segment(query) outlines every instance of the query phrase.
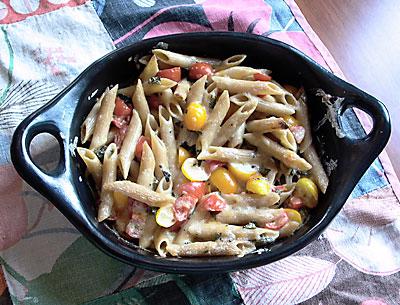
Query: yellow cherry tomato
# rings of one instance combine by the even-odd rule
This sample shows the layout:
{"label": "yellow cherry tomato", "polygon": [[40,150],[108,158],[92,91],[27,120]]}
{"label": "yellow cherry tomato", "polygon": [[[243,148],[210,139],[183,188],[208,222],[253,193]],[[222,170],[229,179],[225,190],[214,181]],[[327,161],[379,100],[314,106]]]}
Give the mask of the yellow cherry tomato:
{"label": "yellow cherry tomato", "polygon": [[293,193],[293,196],[299,197],[303,202],[305,206],[309,208],[313,208],[317,205],[318,201],[318,189],[316,185],[311,179],[303,177],[299,179],[296,185],[295,189]]}
{"label": "yellow cherry tomato", "polygon": [[207,113],[205,107],[199,103],[195,102],[193,102],[188,105],[187,110],[187,111],[184,115],[184,122],[185,126],[188,130],[195,131],[199,131],[202,129],[206,122],[207,118]]}
{"label": "yellow cherry tomato", "polygon": [[231,173],[238,179],[242,181],[246,181],[251,178],[250,177],[256,173],[257,173],[258,167],[259,166],[247,163],[240,163],[232,162],[228,164],[228,168]]}
{"label": "yellow cherry tomato", "polygon": [[266,195],[271,192],[271,186],[269,182],[263,177],[259,174],[255,174],[257,175],[254,175],[247,181],[246,186],[246,190],[252,193],[258,194],[261,195]]}
{"label": "yellow cherry tomato", "polygon": [[300,225],[302,222],[301,214],[297,211],[298,210],[288,208],[285,208],[284,210],[290,220],[293,221],[298,222]]}
{"label": "yellow cherry tomato", "polygon": [[128,196],[125,195],[119,192],[114,192],[113,195],[114,202],[114,206],[117,211],[121,211],[128,207]]}
{"label": "yellow cherry tomato", "polygon": [[176,219],[175,219],[173,210],[172,205],[167,205],[162,207],[157,210],[155,218],[158,225],[165,228],[169,228],[170,227],[176,223]]}
{"label": "yellow cherry tomato", "polygon": [[220,167],[215,170],[211,173],[210,179],[211,183],[217,187],[220,192],[225,194],[234,193],[238,193],[239,189],[238,183],[232,173],[225,168],[221,167]]}
{"label": "yellow cherry tomato", "polygon": [[289,127],[299,126],[297,125],[299,125],[299,121],[297,119],[290,115],[286,115],[282,116],[282,117]]}
{"label": "yellow cherry tomato", "polygon": [[206,170],[204,166],[204,162],[199,161],[195,158],[187,158],[183,163],[181,169],[182,172],[184,176],[188,179],[193,182],[207,181],[209,179],[210,175]]}
{"label": "yellow cherry tomato", "polygon": [[178,152],[178,157],[179,167],[181,167],[183,163],[187,158],[191,157],[191,155],[189,151],[182,147],[179,147]]}

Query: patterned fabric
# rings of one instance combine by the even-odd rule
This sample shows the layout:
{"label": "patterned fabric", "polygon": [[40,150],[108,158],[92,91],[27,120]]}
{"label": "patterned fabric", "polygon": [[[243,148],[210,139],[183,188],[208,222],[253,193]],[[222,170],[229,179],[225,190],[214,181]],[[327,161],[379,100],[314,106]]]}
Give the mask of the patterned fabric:
{"label": "patterned fabric", "polygon": [[[350,304],[375,305],[400,304],[398,273],[400,269],[400,225],[399,184],[385,152],[374,162],[357,186],[343,209],[321,237],[296,254],[269,265],[245,271],[222,275],[184,276],[155,273],[128,266],[107,256],[93,246],[46,200],[19,178],[10,162],[9,147],[13,131],[19,122],[28,114],[47,102],[94,60],[114,49],[142,39],[174,33],[204,31],[236,31],[254,33],[283,41],[296,47],[325,67],[340,75],[340,71],[329,53],[309,26],[292,0],[250,0],[245,2],[237,0],[121,0],[117,1],[105,0],[0,0],[0,248],[0,259],[5,277],[0,276],[0,304],[46,304],[53,305],[86,304],[91,305],[116,304],[275,304]],[[31,147],[33,156],[39,166],[52,166],[56,149],[49,138],[41,137]],[[361,113],[348,112],[345,122],[345,132],[354,137],[366,135],[361,126],[368,127],[369,123]]]}

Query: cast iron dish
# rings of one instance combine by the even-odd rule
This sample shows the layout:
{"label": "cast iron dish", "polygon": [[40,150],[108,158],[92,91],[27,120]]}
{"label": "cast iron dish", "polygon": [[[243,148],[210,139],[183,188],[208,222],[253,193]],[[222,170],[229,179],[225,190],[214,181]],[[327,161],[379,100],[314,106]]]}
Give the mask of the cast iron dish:
{"label": "cast iron dish", "polygon": [[[126,263],[157,271],[179,273],[224,272],[254,267],[270,263],[294,253],[304,247],[321,234],[339,211],[363,174],[382,150],[389,139],[391,129],[389,115],[384,105],[371,96],[335,76],[295,49],[281,42],[250,34],[212,32],[174,35],[145,40],[112,52],[95,62],[64,90],[50,102],[24,120],[15,131],[11,148],[12,160],[17,171],[29,184],[47,198],[92,242],[106,253]],[[269,247],[269,251],[247,255],[241,258],[234,257],[186,258],[162,258],[152,253],[140,249],[122,240],[105,224],[99,224],[96,219],[96,210],[91,189],[86,181],[81,182],[80,176],[84,177],[84,171],[77,157],[70,153],[70,145],[79,134],[81,124],[95,102],[95,98],[110,84],[127,84],[139,74],[133,56],[147,54],[160,41],[166,42],[170,50],[192,55],[206,56],[223,59],[235,54],[247,54],[246,65],[256,67],[266,67],[272,70],[274,78],[279,82],[304,86],[307,92],[312,126],[317,126],[326,112],[326,107],[314,93],[319,88],[332,95],[346,97],[337,112],[339,126],[341,126],[341,117],[347,108],[356,107],[368,113],[373,119],[373,130],[361,139],[339,138],[330,124],[326,123],[313,134],[314,142],[324,163],[330,160],[337,160],[337,167],[332,171],[327,192],[320,198],[318,207],[312,210],[310,219],[291,237],[276,242]],[[46,132],[54,136],[60,145],[61,157],[57,167],[51,174],[44,173],[34,163],[29,152],[30,143],[35,136]],[[97,90],[96,96],[88,99]]]}

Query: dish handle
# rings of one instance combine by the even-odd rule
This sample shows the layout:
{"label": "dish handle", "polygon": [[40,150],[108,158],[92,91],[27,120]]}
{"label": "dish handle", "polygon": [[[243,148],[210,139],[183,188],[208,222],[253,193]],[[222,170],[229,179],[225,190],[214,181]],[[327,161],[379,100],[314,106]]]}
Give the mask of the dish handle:
{"label": "dish handle", "polygon": [[371,96],[366,94],[362,95],[352,95],[345,98],[338,111],[338,118],[340,126],[343,130],[342,116],[347,109],[354,108],[358,109],[369,115],[372,120],[372,128],[364,137],[355,139],[346,136],[347,144],[353,148],[351,149],[356,149],[360,152],[366,153],[375,159],[385,146],[389,139],[391,132],[390,116],[385,105]]}
{"label": "dish handle", "polygon": [[[66,97],[61,94],[51,102],[28,117],[17,127],[14,133],[10,149],[11,158],[15,168],[21,177],[35,189],[54,204],[59,210],[77,226],[89,228],[90,223],[82,208],[80,201],[71,178],[72,174],[70,168],[70,144],[68,142],[69,130],[73,117],[73,107],[67,105],[68,103],[64,103]],[[31,143],[36,136],[44,133],[52,135],[57,141],[60,148],[60,155],[58,163],[55,169],[51,171],[44,171],[36,164],[32,157],[30,150]]]}

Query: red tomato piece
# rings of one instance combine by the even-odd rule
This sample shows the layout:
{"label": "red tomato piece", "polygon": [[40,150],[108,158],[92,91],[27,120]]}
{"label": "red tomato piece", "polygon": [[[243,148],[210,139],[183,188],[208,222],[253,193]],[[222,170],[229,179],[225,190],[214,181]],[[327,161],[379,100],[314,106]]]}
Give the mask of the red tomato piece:
{"label": "red tomato piece", "polygon": [[146,220],[146,216],[142,217],[144,216],[140,214],[133,214],[130,220],[125,229],[125,233],[131,237],[134,238],[140,238],[143,232]]}
{"label": "red tomato piece", "polygon": [[119,117],[122,116],[123,117],[130,116],[132,112],[132,107],[131,107],[124,102],[121,98],[117,97],[115,101],[114,115],[119,116]]}
{"label": "red tomato piece", "polygon": [[142,202],[136,200],[129,197],[128,200],[128,208],[131,214],[143,214],[147,215],[147,213],[148,205]]}
{"label": "red tomato piece", "polygon": [[209,194],[203,201],[202,199],[202,203],[205,209],[209,210],[207,211],[212,211],[219,212],[225,209],[227,205],[226,200],[222,198],[222,197],[215,193],[211,194]]}
{"label": "red tomato piece", "polygon": [[204,76],[205,75],[212,75],[213,71],[213,70],[212,66],[208,63],[204,62],[197,62],[199,63],[194,63],[189,69],[189,78],[196,80]]}
{"label": "red tomato piece", "polygon": [[178,186],[177,191],[178,195],[188,195],[198,200],[202,197],[204,196],[207,191],[207,186],[205,182],[187,182],[189,183],[185,183]]}
{"label": "red tomato piece", "polygon": [[124,126],[129,124],[130,119],[129,115],[128,117],[120,116],[114,116],[112,120],[112,124],[118,128],[122,128]]}
{"label": "red tomato piece", "polygon": [[304,205],[300,197],[293,196],[289,198],[287,202],[286,200],[285,207],[297,210],[301,209]]}
{"label": "red tomato piece", "polygon": [[279,186],[274,186],[273,189],[274,192],[281,192],[286,191],[286,186],[282,185],[277,185]]}
{"label": "red tomato piece", "polygon": [[182,196],[177,198],[174,203],[173,208],[175,219],[180,222],[186,220],[189,216],[189,215],[194,208],[198,200],[198,199],[189,195],[184,195]]}
{"label": "red tomato piece", "polygon": [[254,79],[254,80],[259,81],[268,81],[272,80],[272,77],[271,76],[260,73],[256,73],[253,75]]}
{"label": "red tomato piece", "polygon": [[205,168],[208,173],[211,173],[219,167],[224,167],[225,165],[225,163],[220,161],[214,160],[206,160],[205,163]]}
{"label": "red tomato piece", "polygon": [[303,126],[299,125],[295,126],[290,127],[290,131],[291,131],[295,139],[297,144],[301,143],[303,140],[305,136],[305,128]]}
{"label": "red tomato piece", "polygon": [[265,228],[273,230],[278,230],[280,229],[289,222],[289,219],[286,213],[287,212],[282,211],[282,213],[272,222],[265,224]]}
{"label": "red tomato piece", "polygon": [[147,142],[148,145],[151,146],[151,142],[149,138],[144,136],[140,136],[136,145],[135,153],[135,157],[139,160],[141,160],[143,149],[144,142]]}
{"label": "red tomato piece", "polygon": [[117,131],[114,137],[114,143],[116,144],[117,148],[120,148],[124,139],[125,136],[128,129],[128,125],[126,124],[124,125],[123,125],[119,128],[117,128]]}
{"label": "red tomato piece", "polygon": [[167,78],[176,82],[179,82],[181,79],[181,68],[179,67],[175,67],[173,68],[160,70],[157,74],[157,76],[164,78]]}
{"label": "red tomato piece", "polygon": [[159,106],[163,104],[162,103],[158,95],[154,94],[149,96],[149,100],[148,103],[151,110],[155,110],[158,111]]}

